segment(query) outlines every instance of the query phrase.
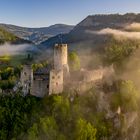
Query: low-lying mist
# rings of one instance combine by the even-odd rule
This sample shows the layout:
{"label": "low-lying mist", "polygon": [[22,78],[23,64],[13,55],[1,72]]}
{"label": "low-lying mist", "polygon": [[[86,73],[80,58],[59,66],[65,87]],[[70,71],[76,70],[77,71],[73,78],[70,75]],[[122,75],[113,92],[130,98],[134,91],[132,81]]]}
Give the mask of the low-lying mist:
{"label": "low-lying mist", "polygon": [[20,54],[27,51],[32,51],[34,47],[33,45],[28,44],[14,45],[6,43],[7,44],[1,45],[0,46],[0,56],[7,55],[15,55]]}
{"label": "low-lying mist", "polygon": [[116,39],[120,40],[125,39],[135,39],[139,40],[140,38],[140,32],[135,32],[131,31],[133,32],[118,30],[116,29],[107,28],[97,31],[87,31],[88,33],[100,35],[113,35]]}
{"label": "low-lying mist", "polygon": [[138,30],[139,32],[140,28],[140,23],[135,22],[131,24],[130,24],[125,27],[125,29],[130,30],[136,30],[137,31]]}

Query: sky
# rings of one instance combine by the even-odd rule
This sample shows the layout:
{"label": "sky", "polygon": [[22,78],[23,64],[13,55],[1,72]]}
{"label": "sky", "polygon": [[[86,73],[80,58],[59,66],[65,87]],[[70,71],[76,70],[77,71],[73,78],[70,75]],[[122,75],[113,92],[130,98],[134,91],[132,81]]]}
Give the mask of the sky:
{"label": "sky", "polygon": [[122,14],[130,12],[139,13],[140,11],[140,0],[0,0],[0,23],[4,23],[17,25],[27,27],[44,27],[59,23],[74,25],[78,24],[78,23],[89,15],[99,14],[103,14],[118,13]]}

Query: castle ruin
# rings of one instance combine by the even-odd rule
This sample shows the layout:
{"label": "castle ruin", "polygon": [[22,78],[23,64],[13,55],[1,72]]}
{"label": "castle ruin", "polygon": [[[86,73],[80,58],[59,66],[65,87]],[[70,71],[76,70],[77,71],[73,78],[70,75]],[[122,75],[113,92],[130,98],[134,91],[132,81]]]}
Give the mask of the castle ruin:
{"label": "castle ruin", "polygon": [[63,90],[63,83],[65,76],[68,76],[69,74],[68,58],[67,57],[68,52],[67,48],[67,44],[57,44],[54,46],[54,50],[53,65],[49,65],[45,68],[41,68],[36,70],[37,71],[33,71],[30,66],[26,65],[25,64],[21,73],[21,82],[23,89],[23,93],[26,94],[30,93],[32,95],[39,97],[43,97],[47,95],[56,94],[61,93]]}
{"label": "castle ruin", "polygon": [[[83,86],[84,88],[84,89],[88,87],[87,85],[91,85],[92,87],[92,84],[102,80],[105,79],[111,79],[111,75],[113,75],[114,71],[114,70],[113,66],[107,67],[101,67],[98,69],[90,70],[82,69],[75,74],[71,73],[71,77],[70,75],[68,61],[68,49],[67,44],[57,44],[54,46],[53,64],[51,65],[46,65],[48,66],[44,68],[40,68],[34,71],[32,70],[31,65],[24,65],[21,74],[21,79],[22,91],[24,95],[30,94],[37,97],[42,97],[53,94],[58,94],[63,92],[64,88],[73,89],[72,87],[80,89],[82,89]],[[77,78],[78,76],[79,74],[79,78]],[[111,83],[112,79],[110,82]]]}
{"label": "castle ruin", "polygon": [[22,91],[24,96],[26,96],[29,92],[30,94],[30,90],[31,84],[33,80],[33,71],[31,65],[24,65],[22,71],[21,70],[20,80],[22,87]]}

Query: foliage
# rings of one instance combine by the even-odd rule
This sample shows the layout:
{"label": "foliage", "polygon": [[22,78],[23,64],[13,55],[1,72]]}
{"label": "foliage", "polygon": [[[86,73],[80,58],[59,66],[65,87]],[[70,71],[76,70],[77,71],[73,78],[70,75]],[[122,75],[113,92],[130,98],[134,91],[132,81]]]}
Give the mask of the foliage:
{"label": "foliage", "polygon": [[119,40],[111,39],[113,40],[109,43],[108,47],[105,48],[105,60],[107,63],[112,64],[112,63],[120,67],[127,58],[128,60],[128,56],[129,58],[133,52],[138,48],[139,48],[140,44],[140,42],[137,40]]}
{"label": "foliage", "polygon": [[80,68],[80,60],[76,52],[70,52],[69,55],[69,62],[70,70],[75,71],[79,70]]}
{"label": "foliage", "polygon": [[76,134],[75,139],[78,140],[96,140],[96,132],[97,132],[96,128],[95,128],[88,122],[82,119],[80,119],[77,121],[76,130]]}
{"label": "foliage", "polygon": [[21,133],[26,131],[26,129],[30,126],[31,122],[32,112],[34,112],[33,107],[34,106],[36,106],[38,101],[36,98],[28,96],[24,98],[18,94],[14,96],[10,95],[4,96],[0,96],[0,139],[2,140],[6,140],[11,138],[16,137]]}
{"label": "foliage", "polygon": [[1,76],[0,84],[0,88],[4,90],[8,89],[12,89],[14,86],[16,82],[20,75],[20,72],[21,68],[19,67],[14,67],[16,68],[12,67],[6,67],[8,68],[4,68],[0,70],[0,78]]}
{"label": "foliage", "polygon": [[140,99],[139,93],[134,84],[132,81],[121,81],[119,84],[119,86],[117,90],[117,93],[113,94],[112,99],[112,109],[116,109],[116,111],[119,106],[123,109],[123,110],[127,112],[130,111],[134,111],[138,109],[138,107]]}
{"label": "foliage", "polygon": [[34,72],[35,71],[38,69],[42,68],[47,67],[48,63],[47,60],[46,62],[40,63],[32,64],[32,68]]}
{"label": "foliage", "polygon": [[38,140],[38,127],[36,123],[34,123],[32,127],[28,130],[28,139],[31,140]]}
{"label": "foliage", "polygon": [[[65,93],[61,95],[55,95],[47,96],[42,99],[39,99],[31,96],[21,97],[20,93],[13,95],[4,96],[0,96],[0,139],[4,140],[9,139],[9,140],[13,138],[15,139],[40,140],[44,139],[51,140],[97,140],[110,139],[114,133],[115,129],[111,120],[106,118],[106,111],[99,112],[98,107],[99,102],[98,93],[95,89],[91,89],[84,95],[77,96],[76,94],[69,94]],[[111,105],[115,111],[120,106],[122,110],[127,112],[136,110],[138,108],[139,96],[138,92],[134,85],[131,81],[121,81],[117,83],[116,89],[117,93],[112,94],[112,98],[107,102],[110,103],[111,101]],[[73,100],[70,99],[73,98]]]}
{"label": "foliage", "polygon": [[58,132],[58,127],[54,118],[52,117],[43,117],[45,118],[40,118],[40,120],[38,124],[36,123],[34,123],[32,127],[28,130],[28,135],[27,139],[32,140],[40,140],[44,139],[51,140],[63,140],[64,138],[64,136],[60,134],[59,130]]}
{"label": "foliage", "polygon": [[[18,139],[27,139],[32,140],[34,139],[39,140],[43,139],[54,140],[54,139],[59,140],[89,139],[94,140],[98,137],[101,138],[107,134],[104,134],[106,130],[99,128],[99,124],[95,122],[95,117],[89,117],[96,115],[96,110],[92,108],[92,100],[95,101],[94,98],[89,99],[90,102],[85,103],[81,106],[83,99],[88,98],[87,96],[81,97],[74,97],[74,101],[72,103],[67,96],[50,96],[43,99],[39,99],[31,96],[23,97],[18,93],[14,95],[0,96],[0,139],[4,140],[13,138]],[[104,122],[100,121],[100,126]],[[91,112],[86,111],[90,108]],[[107,129],[110,127],[103,126]],[[99,129],[100,134],[97,133]]]}

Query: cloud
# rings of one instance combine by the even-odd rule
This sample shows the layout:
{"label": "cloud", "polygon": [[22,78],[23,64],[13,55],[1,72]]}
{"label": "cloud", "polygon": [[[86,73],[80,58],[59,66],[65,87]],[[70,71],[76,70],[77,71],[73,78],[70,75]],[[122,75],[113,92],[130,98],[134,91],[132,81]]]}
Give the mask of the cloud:
{"label": "cloud", "polygon": [[140,37],[140,32],[131,32],[125,31],[114,29],[108,28],[104,28],[106,29],[103,29],[99,31],[87,31],[88,33],[102,35],[112,35],[117,39],[138,39],[139,41]]}

